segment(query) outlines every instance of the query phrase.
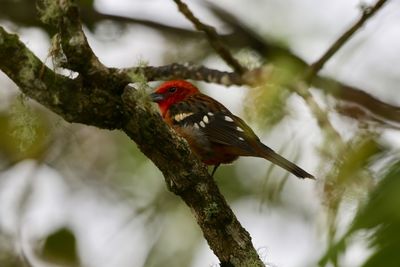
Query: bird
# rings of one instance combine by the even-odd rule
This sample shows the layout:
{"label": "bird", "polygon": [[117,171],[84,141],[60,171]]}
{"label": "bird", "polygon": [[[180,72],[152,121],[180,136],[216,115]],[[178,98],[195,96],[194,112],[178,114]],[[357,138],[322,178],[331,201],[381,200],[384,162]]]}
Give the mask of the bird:
{"label": "bird", "polygon": [[205,164],[214,166],[211,176],[213,176],[218,167],[222,164],[227,164],[231,163],[242,156],[249,156],[263,158],[285,169],[300,178],[309,178],[314,179],[314,176],[278,154],[269,147],[263,144],[251,128],[240,118],[231,113],[225,106],[216,100],[200,92],[198,88],[188,81],[182,80],[173,80],[162,83],[150,96],[151,100],[157,103],[163,120],[179,135],[187,141],[192,152]]}

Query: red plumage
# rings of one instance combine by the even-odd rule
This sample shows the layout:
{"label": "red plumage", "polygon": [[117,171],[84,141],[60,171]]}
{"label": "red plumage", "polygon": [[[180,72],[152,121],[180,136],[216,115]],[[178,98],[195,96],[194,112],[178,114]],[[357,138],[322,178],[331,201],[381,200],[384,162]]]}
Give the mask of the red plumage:
{"label": "red plumage", "polygon": [[210,97],[201,93],[193,84],[182,80],[167,81],[157,88],[155,92],[151,94],[152,100],[158,103],[162,117],[177,133],[186,139],[194,153],[206,164],[215,166],[212,175],[220,164],[231,163],[240,156],[251,156],[264,158],[276,164],[301,178],[314,178],[313,176],[293,163],[287,160],[262,143],[249,126],[241,119],[230,112],[227,108],[217,101]]}

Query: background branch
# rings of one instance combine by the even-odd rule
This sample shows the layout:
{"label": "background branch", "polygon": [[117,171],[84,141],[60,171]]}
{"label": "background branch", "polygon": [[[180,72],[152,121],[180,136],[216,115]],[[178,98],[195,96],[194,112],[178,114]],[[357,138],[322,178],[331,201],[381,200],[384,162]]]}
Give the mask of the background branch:
{"label": "background branch", "polygon": [[[305,81],[309,86],[311,83],[311,81],[324,65],[353,35],[359,28],[381,8],[386,1],[387,0],[379,0],[373,7],[364,9],[361,18],[352,26],[341,35],[329,48],[321,57],[321,58],[311,65],[308,69],[305,76]],[[335,139],[335,144],[343,146],[344,145],[338,132],[334,128],[330,122],[328,116],[328,114],[321,109],[307,88],[304,86],[302,81],[299,82],[301,83],[296,86],[298,90],[296,90],[305,100],[307,102],[309,107],[314,114],[317,120],[320,127],[328,132],[329,136]]]}
{"label": "background branch", "polygon": [[378,0],[374,6],[368,7],[364,7],[362,10],[362,14],[359,20],[341,35],[327,50],[317,61],[310,66],[309,72],[306,79],[311,79],[322,69],[324,65],[343,45],[363,26],[367,20],[373,16],[388,0]]}
{"label": "background branch", "polygon": [[233,57],[227,48],[223,45],[219,36],[214,28],[202,22],[196,17],[194,15],[191,11],[187,5],[180,0],[173,0],[177,5],[179,10],[188,20],[192,22],[196,29],[205,33],[210,44],[226,63],[234,69],[236,73],[243,74],[246,69]]}
{"label": "background branch", "polygon": [[234,85],[241,85],[246,84],[244,80],[241,76],[234,72],[229,72],[206,68],[207,67],[188,64],[180,64],[174,63],[169,65],[155,67],[151,66],[135,67],[123,69],[122,68],[119,72],[128,76],[140,74],[144,75],[148,81],[166,80],[177,79],[188,79],[202,81],[212,83],[222,84],[227,86]]}

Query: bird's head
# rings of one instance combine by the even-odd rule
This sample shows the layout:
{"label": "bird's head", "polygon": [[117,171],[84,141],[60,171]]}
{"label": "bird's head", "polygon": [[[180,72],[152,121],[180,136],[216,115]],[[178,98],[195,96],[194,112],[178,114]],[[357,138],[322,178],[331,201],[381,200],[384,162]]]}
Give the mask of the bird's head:
{"label": "bird's head", "polygon": [[192,84],[186,81],[182,80],[174,80],[165,82],[158,87],[154,93],[150,94],[151,99],[158,104],[161,112],[164,117],[165,115],[171,105],[175,104],[183,100],[189,96],[194,95],[200,91]]}

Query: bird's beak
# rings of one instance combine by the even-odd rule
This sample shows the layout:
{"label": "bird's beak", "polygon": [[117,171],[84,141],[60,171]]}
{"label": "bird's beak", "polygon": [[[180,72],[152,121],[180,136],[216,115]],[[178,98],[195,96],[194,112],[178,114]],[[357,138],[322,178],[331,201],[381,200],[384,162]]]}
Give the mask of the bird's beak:
{"label": "bird's beak", "polygon": [[164,100],[164,95],[157,93],[152,93],[151,92],[150,97],[153,102],[157,102],[157,103],[163,100]]}

